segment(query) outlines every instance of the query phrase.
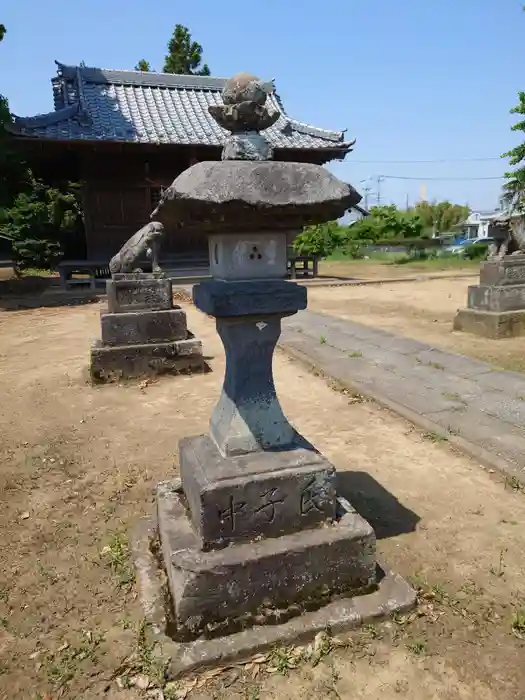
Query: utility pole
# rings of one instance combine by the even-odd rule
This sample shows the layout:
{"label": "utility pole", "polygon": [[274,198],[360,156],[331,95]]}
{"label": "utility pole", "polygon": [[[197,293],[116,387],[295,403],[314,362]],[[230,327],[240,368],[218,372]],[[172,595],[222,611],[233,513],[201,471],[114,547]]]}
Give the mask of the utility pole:
{"label": "utility pole", "polygon": [[377,206],[381,206],[381,184],[384,180],[384,176],[380,175],[378,176],[377,177]]}
{"label": "utility pole", "polygon": [[407,192],[406,197],[405,208],[407,212],[409,209],[409,195]]}
{"label": "utility pole", "polygon": [[368,208],[369,194],[371,190],[371,186],[367,186],[363,188],[364,194],[364,209],[368,211]]}

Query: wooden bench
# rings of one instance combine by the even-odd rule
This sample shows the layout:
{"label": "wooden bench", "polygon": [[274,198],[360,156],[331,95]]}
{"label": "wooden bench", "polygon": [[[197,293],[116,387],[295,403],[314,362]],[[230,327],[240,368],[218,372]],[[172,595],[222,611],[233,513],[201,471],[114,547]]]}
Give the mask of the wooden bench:
{"label": "wooden bench", "polygon": [[304,278],[314,278],[318,276],[318,266],[319,258],[312,256],[295,256],[288,258],[288,275],[291,279]]}
{"label": "wooden bench", "polygon": [[[76,261],[64,261],[58,264],[61,285],[66,291],[81,286],[94,290],[98,287],[105,287],[105,283],[111,276],[108,260],[101,261],[78,260]],[[160,267],[170,276],[176,279],[177,277],[186,278],[209,275],[209,264],[207,256],[186,254],[178,256],[168,257],[160,260]],[[151,261],[145,261],[139,266],[146,271],[151,271]]]}
{"label": "wooden bench", "polygon": [[92,261],[82,260],[80,261],[66,261],[59,263],[58,270],[60,277],[60,284],[64,289],[69,290],[81,286],[87,287],[93,291],[98,287],[105,287],[106,280],[111,276],[109,268],[109,261]]}
{"label": "wooden bench", "polygon": [[11,268],[12,269],[15,276],[18,277],[20,273],[19,270],[17,263],[11,260],[0,260],[0,269],[7,269]]}

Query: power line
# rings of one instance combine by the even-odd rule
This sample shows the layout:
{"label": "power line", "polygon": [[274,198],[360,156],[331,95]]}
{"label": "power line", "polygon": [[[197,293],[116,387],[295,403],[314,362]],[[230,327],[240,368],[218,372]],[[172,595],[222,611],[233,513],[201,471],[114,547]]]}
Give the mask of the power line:
{"label": "power line", "polygon": [[356,160],[351,157],[351,163],[370,164],[405,164],[428,163],[445,163],[468,162],[497,161],[502,161],[501,155],[496,157],[463,158],[437,159],[404,160]]}
{"label": "power line", "polygon": [[382,178],[387,179],[407,180],[426,181],[461,181],[484,180],[502,180],[507,179],[503,176],[474,177],[427,177],[421,176],[419,177],[409,176],[383,175]]}

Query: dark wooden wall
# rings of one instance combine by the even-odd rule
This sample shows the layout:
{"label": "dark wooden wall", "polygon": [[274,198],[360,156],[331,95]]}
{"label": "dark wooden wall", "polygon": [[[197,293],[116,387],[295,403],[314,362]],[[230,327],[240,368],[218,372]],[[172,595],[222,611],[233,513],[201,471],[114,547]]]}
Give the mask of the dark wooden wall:
{"label": "dark wooden wall", "polygon": [[[87,254],[90,259],[104,260],[113,256],[130,236],[150,220],[150,215],[158,202],[162,188],[168,187],[177,176],[190,165],[189,159],[186,153],[174,153],[168,152],[152,154],[115,153],[112,158],[102,157],[96,153],[85,155],[82,162],[82,179],[84,183],[84,206]],[[162,255],[174,257],[178,254],[200,253],[208,251],[206,235],[185,235],[183,231],[167,230]]]}
{"label": "dark wooden wall", "polygon": [[[63,180],[83,183],[83,201],[86,247],[74,256],[104,261],[110,259],[130,236],[147,223],[158,201],[161,189],[169,186],[177,176],[194,162],[205,160],[220,160],[221,149],[217,147],[194,147],[108,143],[52,142],[33,139],[24,139],[18,142],[31,164],[46,181]],[[186,233],[182,230],[168,230],[162,256],[175,257],[182,254],[208,254],[206,234]],[[333,157],[342,157],[343,154],[329,154],[325,151],[296,150],[292,151],[276,151],[275,160],[303,161],[321,164]],[[76,245],[77,252],[85,247]]]}

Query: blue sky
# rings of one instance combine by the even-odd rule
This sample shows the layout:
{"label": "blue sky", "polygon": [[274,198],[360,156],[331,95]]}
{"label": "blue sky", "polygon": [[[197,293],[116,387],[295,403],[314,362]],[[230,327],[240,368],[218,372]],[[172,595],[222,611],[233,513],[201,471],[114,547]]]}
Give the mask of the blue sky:
{"label": "blue sky", "polygon": [[[423,181],[429,199],[447,199],[481,209],[495,206],[501,185],[499,180],[433,180],[429,178],[498,178],[505,170],[505,160],[465,160],[497,157],[518,141],[509,129],[515,119],[508,112],[525,86],[525,16],[519,0],[376,0],[372,3],[361,0],[300,0],[253,2],[242,0],[145,3],[137,0],[91,0],[85,4],[54,0],[5,0],[0,11],[0,20],[9,30],[0,49],[0,92],[9,98],[12,111],[25,116],[52,110],[50,79],[56,72],[54,61],[130,70],[142,56],[161,69],[167,41],[176,22],[186,25],[202,46],[213,75],[227,76],[244,69],[275,81],[289,115],[317,126],[347,130],[348,137],[357,138],[354,152],[330,169],[362,189],[360,181],[380,175],[417,178],[413,180],[385,179],[381,186],[382,200],[399,204],[416,201]],[[459,162],[393,163],[388,161],[431,161],[450,159]]]}

